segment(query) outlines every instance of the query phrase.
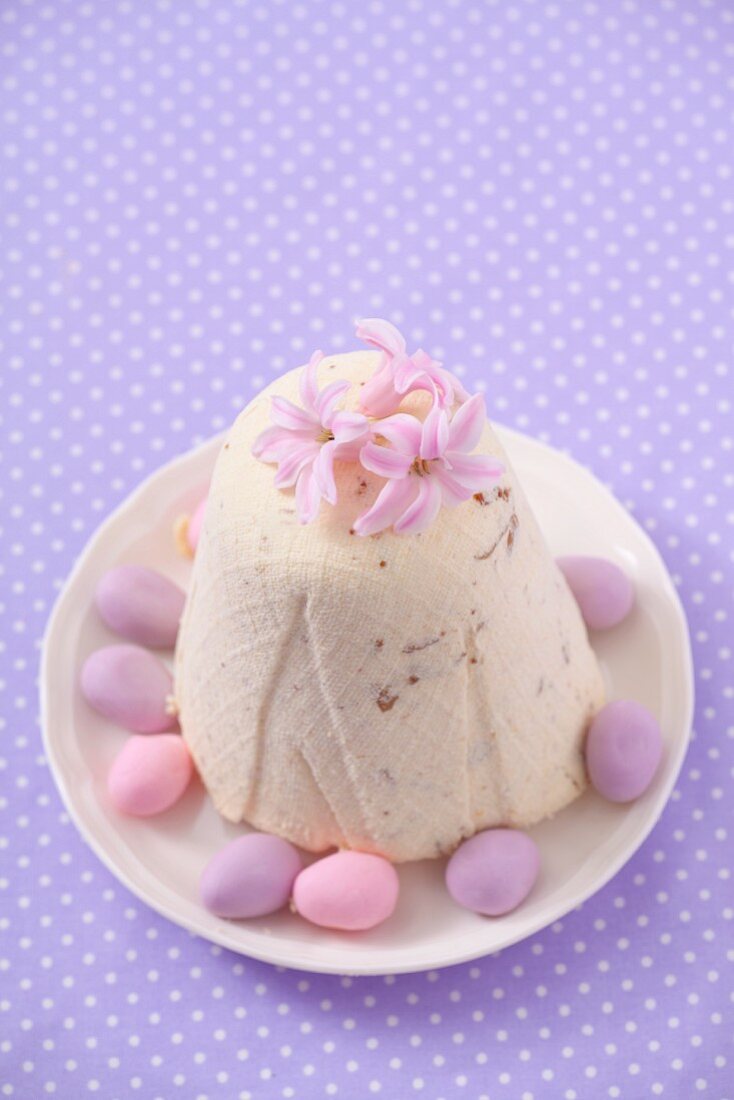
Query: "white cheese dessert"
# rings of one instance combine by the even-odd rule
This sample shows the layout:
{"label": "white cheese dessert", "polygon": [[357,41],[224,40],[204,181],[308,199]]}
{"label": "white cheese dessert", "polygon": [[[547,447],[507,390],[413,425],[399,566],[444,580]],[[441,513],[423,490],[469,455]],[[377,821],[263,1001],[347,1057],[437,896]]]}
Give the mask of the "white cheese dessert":
{"label": "white cheese dessert", "polygon": [[[387,527],[372,534],[361,520],[387,482],[377,474],[334,445],[335,504],[321,507],[313,522],[300,523],[294,490],[275,487],[273,466],[251,452],[269,423],[272,395],[298,404],[304,393],[303,375],[295,370],[276,380],[243,411],[229,433],[216,464],[176,651],[175,696],[182,732],[216,808],[231,822],[244,822],[315,852],[334,847],[377,853],[397,862],[449,854],[464,838],[494,825],[529,826],[562,809],[586,788],[582,742],[590,720],[604,701],[601,675],[579,611],[490,425],[483,426],[476,450],[503,461],[506,470],[494,484],[458,503],[442,483],[445,503],[419,533],[401,534]],[[312,369],[320,388],[339,378],[351,384],[339,402],[348,410],[358,409],[361,389],[386,362],[378,350],[322,358]],[[430,478],[431,461],[417,457],[396,473],[404,490],[424,491]],[[402,396],[399,413],[425,420],[431,405],[426,391]],[[387,420],[383,436],[379,420],[371,425],[372,454],[391,449]],[[334,433],[324,428],[315,441],[333,443]],[[303,478],[299,510],[309,487]]]}

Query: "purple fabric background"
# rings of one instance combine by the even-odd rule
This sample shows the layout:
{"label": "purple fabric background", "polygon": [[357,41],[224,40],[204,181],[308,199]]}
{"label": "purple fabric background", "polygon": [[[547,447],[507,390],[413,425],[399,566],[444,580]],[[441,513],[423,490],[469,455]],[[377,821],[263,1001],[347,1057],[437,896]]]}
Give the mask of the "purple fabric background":
{"label": "purple fabric background", "polygon": [[[0,845],[0,1095],[17,1097],[192,1098],[410,1097],[443,1098],[733,1097],[734,1093],[731,864],[734,742],[732,654],[734,231],[734,8],[723,0],[545,0],[280,3],[6,0],[0,9],[2,501],[2,705]],[[694,741],[672,801],[648,842],[620,875],[581,910],[502,955],[444,972],[353,981],[284,972],[221,951],[164,922],[130,896],[92,856],[63,811],[40,747],[36,687],[39,641],[57,590],[99,520],[159,463],[222,427],[271,375],[302,361],[313,348],[349,349],[355,316],[384,315],[487,391],[492,416],[567,449],[603,478],[652,534],[680,585],[695,640],[698,704]]]}

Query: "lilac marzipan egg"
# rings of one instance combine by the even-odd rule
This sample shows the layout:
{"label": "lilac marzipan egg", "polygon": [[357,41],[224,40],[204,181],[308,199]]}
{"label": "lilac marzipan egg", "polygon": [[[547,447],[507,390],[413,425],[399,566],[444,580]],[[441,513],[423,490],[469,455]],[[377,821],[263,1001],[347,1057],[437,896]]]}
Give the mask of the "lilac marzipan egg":
{"label": "lilac marzipan egg", "polygon": [[174,648],[186,595],[174,582],[155,570],[140,565],[122,565],[107,572],[98,584],[95,595],[95,602],[101,617],[110,629],[132,642],[155,648]]}
{"label": "lilac marzipan egg", "polygon": [[317,861],[302,871],[296,879],[293,891],[293,902],[298,913],[311,922],[320,926],[347,931],[367,930],[385,921],[393,912],[397,903],[399,891],[399,878],[394,866],[388,861],[376,855],[353,851],[341,851]]}
{"label": "lilac marzipan egg", "polygon": [[206,867],[200,879],[200,896],[205,907],[217,916],[235,919],[263,916],[281,909],[290,898],[295,880],[303,866],[300,854],[287,840],[267,834],[253,833],[236,838],[215,854]]}
{"label": "lilac marzipan egg", "polygon": [[662,734],[657,720],[644,706],[631,700],[620,700],[608,704],[600,710],[590,725],[586,742],[586,762],[591,782],[596,790],[605,798],[613,802],[628,802],[637,798],[648,788],[658,769],[663,753]]}
{"label": "lilac marzipan egg", "polygon": [[186,536],[191,553],[195,554],[197,548],[204,516],[207,501],[206,497],[201,500],[190,519],[187,527]]}
{"label": "lilac marzipan egg", "polygon": [[91,654],[84,663],[81,674],[81,690],[88,703],[107,718],[130,730],[140,733],[164,732],[177,728],[177,719],[167,711],[167,701],[172,689],[172,678],[164,664],[151,652],[136,645],[122,644],[105,647]]}
{"label": "lilac marzipan egg", "polygon": [[193,764],[185,742],[178,734],[166,733],[152,736],[134,736],[127,740],[114,762],[108,776],[108,790],[112,803],[118,811],[133,816],[146,817],[161,813],[173,806],[183,795],[193,774]]}
{"label": "lilac marzipan egg", "polygon": [[608,630],[624,620],[631,610],[634,602],[634,586],[622,569],[611,561],[599,557],[568,556],[557,558],[557,563],[564,575],[588,628],[595,631]]}
{"label": "lilac marzipan egg", "polygon": [[513,910],[525,900],[535,884],[540,868],[539,852],[533,840],[526,834],[518,830],[506,828],[497,828],[481,832],[463,842],[450,858],[446,870],[446,883],[448,891],[456,902],[466,908],[487,916],[501,916]]}

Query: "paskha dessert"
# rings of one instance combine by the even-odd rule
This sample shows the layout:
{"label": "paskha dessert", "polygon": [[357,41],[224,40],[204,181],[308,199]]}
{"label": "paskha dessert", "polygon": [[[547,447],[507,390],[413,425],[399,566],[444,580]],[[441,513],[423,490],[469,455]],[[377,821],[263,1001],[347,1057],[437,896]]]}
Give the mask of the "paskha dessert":
{"label": "paskha dessert", "polygon": [[[614,563],[586,556],[552,560],[519,484],[486,417],[484,401],[421,350],[408,355],[402,336],[387,322],[369,321],[357,329],[372,350],[337,356],[314,355],[306,366],[277,380],[241,414],[221,448],[208,497],[174,528],[181,554],[196,560],[185,597],[167,577],[141,565],[119,564],[100,578],[95,597],[100,620],[124,641],[92,651],[80,672],[81,695],[104,719],[140,734],[127,739],[109,770],[105,798],[116,813],[146,819],[165,813],[185,797],[196,768],[221,814],[244,825],[241,834],[209,857],[200,879],[201,903],[218,919],[260,918],[289,905],[311,923],[356,934],[389,919],[398,903],[400,879],[394,863],[446,854],[445,886],[456,903],[487,917],[502,918],[533,891],[541,860],[534,839],[521,830],[564,808],[590,781],[599,795],[613,802],[631,801],[653,784],[664,746],[655,717],[634,701],[603,702],[601,674],[585,630],[613,630],[631,612],[633,584]],[[153,649],[175,644],[175,680]],[[303,851],[334,850],[309,865]]]}
{"label": "paskha dessert", "polygon": [[456,378],[421,351],[408,355],[402,336],[387,322],[364,322],[358,331],[372,349],[343,355],[315,355],[307,366],[280,377],[242,412],[225,440],[214,472],[176,651],[174,696],[182,733],[205,785],[221,814],[319,853],[333,847],[378,854],[396,863],[451,853],[463,839],[495,825],[527,827],[562,809],[587,785],[582,746],[587,727],[604,700],[601,675],[579,610],[537,527],[533,514],[486,415],[482,395],[469,396]]}

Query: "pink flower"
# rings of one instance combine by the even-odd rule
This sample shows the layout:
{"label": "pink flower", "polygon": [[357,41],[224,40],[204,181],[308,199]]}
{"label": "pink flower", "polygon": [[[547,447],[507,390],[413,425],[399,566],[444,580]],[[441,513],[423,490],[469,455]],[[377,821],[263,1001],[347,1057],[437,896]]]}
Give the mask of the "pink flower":
{"label": "pink flower", "polygon": [[406,394],[418,390],[428,390],[440,407],[450,409],[456,400],[466,401],[469,395],[458,379],[420,348],[410,356],[406,353],[406,343],[399,331],[389,322],[378,319],[367,319],[358,322],[356,333],[359,338],[380,350],[383,354],[382,364],[360,392],[360,407],[369,415],[377,417],[385,416],[395,411]]}
{"label": "pink flower", "polygon": [[478,394],[465,401],[450,420],[445,409],[435,405],[423,423],[412,415],[398,413],[379,422],[374,429],[392,445],[382,446],[371,440],[361,448],[360,459],[363,467],[388,480],[371,508],[357,519],[353,527],[358,535],[370,535],[391,526],[396,533],[416,534],[426,530],[435,519],[442,505],[452,507],[468,499],[475,493],[487,489],[504,471],[503,465],[491,456],[470,454],[478,443],[486,420],[484,397]]}
{"label": "pink flower", "polygon": [[296,485],[296,507],[299,520],[302,524],[311,523],[318,514],[322,498],[332,505],[338,500],[333,470],[335,458],[356,460],[368,430],[368,422],[363,414],[336,410],[336,404],[351,386],[347,380],[333,382],[319,392],[317,382],[317,369],[324,355],[316,351],[299,377],[299,394],[304,407],[300,407],[283,397],[272,397],[271,419],[274,425],[265,429],[254,442],[251,453],[264,462],[276,462],[278,466],[274,484],[281,489]]}

